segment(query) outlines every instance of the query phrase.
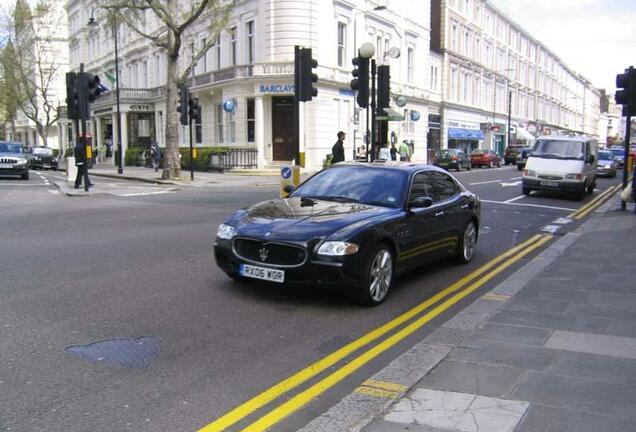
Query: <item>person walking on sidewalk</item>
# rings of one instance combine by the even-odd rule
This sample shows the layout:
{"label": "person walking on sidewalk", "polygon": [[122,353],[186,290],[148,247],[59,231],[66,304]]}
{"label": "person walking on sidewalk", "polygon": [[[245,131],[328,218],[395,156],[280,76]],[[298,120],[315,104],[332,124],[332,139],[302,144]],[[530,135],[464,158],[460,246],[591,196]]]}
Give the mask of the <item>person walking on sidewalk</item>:
{"label": "person walking on sidewalk", "polygon": [[411,154],[410,152],[410,148],[406,141],[403,141],[399,147],[400,161],[410,161]]}
{"label": "person walking on sidewalk", "polygon": [[150,156],[153,169],[157,172],[159,168],[159,165],[161,157],[161,152],[159,147],[156,141],[153,141],[150,147]]}
{"label": "person walking on sidewalk", "polygon": [[345,138],[345,134],[343,131],[339,131],[337,134],[338,139],[332,148],[332,164],[344,161],[345,159],[344,148],[343,143]]}
{"label": "person walking on sidewalk", "polygon": [[86,178],[89,186],[93,186],[93,185],[88,178],[87,170],[86,157],[86,149],[81,140],[77,140],[74,150],[75,164],[77,168],[77,172],[74,186],[76,190],[77,189],[81,188],[82,182],[86,172]]}

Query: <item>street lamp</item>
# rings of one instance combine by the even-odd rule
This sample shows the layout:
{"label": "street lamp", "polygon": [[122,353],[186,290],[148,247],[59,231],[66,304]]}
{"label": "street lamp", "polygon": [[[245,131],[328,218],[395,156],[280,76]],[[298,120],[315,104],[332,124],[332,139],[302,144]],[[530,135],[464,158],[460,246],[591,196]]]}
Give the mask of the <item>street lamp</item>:
{"label": "street lamp", "polygon": [[[493,146],[493,150],[496,151],[494,147],[495,143],[495,138],[494,131],[496,111],[496,98],[497,78],[497,74],[501,72],[510,72],[516,70],[513,68],[504,68],[506,69],[494,70],[493,73],[493,118],[492,122],[493,130],[492,128],[493,134],[493,140],[492,142]],[[509,106],[508,121],[508,144],[510,139],[510,106]],[[509,105],[510,105],[511,98],[511,94],[509,94]],[[509,81],[507,78],[506,82],[509,83]]]}
{"label": "street lamp", "polygon": [[[118,163],[118,174],[123,174],[123,162],[124,156],[122,152],[121,124],[120,101],[119,75],[118,56],[118,41],[117,36],[118,30],[116,18],[116,13],[112,13],[113,27],[114,46],[115,64],[116,100],[117,122],[117,150],[119,158]],[[88,22],[88,26],[93,27],[97,25],[97,23],[94,17],[95,7],[91,11],[91,15]]]}

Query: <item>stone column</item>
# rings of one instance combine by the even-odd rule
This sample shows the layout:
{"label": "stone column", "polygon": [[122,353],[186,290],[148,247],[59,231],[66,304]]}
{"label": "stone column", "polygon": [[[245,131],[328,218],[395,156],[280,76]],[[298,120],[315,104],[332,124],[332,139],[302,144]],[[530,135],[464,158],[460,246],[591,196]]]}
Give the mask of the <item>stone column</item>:
{"label": "stone column", "polygon": [[265,147],[264,124],[264,105],[263,96],[255,96],[255,140],[257,151],[257,164],[259,169],[264,167],[267,163],[265,156]]}

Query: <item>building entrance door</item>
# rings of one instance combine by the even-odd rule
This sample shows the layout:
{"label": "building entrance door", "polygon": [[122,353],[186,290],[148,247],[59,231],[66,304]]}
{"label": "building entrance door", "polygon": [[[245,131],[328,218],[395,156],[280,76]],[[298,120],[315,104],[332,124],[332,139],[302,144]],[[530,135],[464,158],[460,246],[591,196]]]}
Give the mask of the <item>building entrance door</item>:
{"label": "building entrance door", "polygon": [[295,158],[297,149],[294,140],[294,129],[293,124],[294,114],[293,110],[294,98],[291,96],[280,97],[276,96],[272,98],[272,127],[273,149],[273,159],[276,161],[290,161]]}

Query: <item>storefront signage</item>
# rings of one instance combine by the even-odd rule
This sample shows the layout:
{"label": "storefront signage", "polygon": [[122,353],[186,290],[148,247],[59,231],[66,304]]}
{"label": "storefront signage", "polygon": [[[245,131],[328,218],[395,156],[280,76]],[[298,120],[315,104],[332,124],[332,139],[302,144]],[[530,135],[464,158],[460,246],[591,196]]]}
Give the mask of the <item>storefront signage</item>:
{"label": "storefront signage", "polygon": [[474,123],[454,121],[449,121],[449,127],[466,129],[470,129],[479,130],[480,128],[478,123]]}
{"label": "storefront signage", "polygon": [[269,94],[290,93],[294,93],[294,84],[289,84],[285,85],[259,85],[259,93],[264,94]]}
{"label": "storefront signage", "polygon": [[151,111],[151,106],[149,105],[130,105],[129,110],[132,111]]}

